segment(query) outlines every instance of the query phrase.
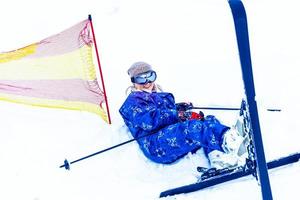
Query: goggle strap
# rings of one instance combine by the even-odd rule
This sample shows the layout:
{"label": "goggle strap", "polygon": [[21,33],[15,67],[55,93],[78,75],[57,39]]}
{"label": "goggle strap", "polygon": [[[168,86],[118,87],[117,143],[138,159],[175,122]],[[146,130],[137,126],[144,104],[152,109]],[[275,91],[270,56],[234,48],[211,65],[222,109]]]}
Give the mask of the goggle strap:
{"label": "goggle strap", "polygon": [[135,77],[131,77],[131,82],[134,83],[135,83]]}

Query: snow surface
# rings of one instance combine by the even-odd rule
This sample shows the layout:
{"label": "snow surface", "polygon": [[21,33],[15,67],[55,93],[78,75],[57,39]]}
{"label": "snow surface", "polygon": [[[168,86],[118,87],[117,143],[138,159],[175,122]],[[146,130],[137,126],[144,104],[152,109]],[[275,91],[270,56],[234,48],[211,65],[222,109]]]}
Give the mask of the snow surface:
{"label": "snow surface", "polygon": [[[86,18],[88,14],[92,14],[111,113],[112,125],[107,125],[97,116],[91,113],[32,107],[4,102],[0,102],[1,121],[0,132],[1,136],[0,145],[0,200],[71,200],[158,199],[159,192],[175,187],[194,182],[197,177],[196,166],[207,166],[207,161],[201,150],[171,165],[162,165],[153,163],[146,159],[135,142],[74,164],[69,171],[59,168],[65,158],[71,161],[127,140],[131,138],[119,115],[118,110],[125,98],[125,88],[131,84],[125,71],[133,62],[142,60],[151,63],[158,73],[158,81],[164,90],[174,93],[177,101],[191,101],[197,106],[239,106],[244,94],[232,17],[226,0],[129,0],[125,1],[117,0],[106,1],[86,0],[63,1],[55,0],[39,1],[31,0],[23,1],[12,0],[1,3],[1,24],[0,51],[9,51],[29,44],[61,31]],[[248,15],[252,60],[263,140],[267,161],[299,151],[299,123],[300,99],[299,88],[300,45],[299,14],[299,3],[295,0],[278,1],[264,0],[244,0],[244,4]],[[248,177],[201,191],[164,198],[170,200],[211,199],[261,199],[261,189],[253,178]],[[274,200],[298,199],[298,188],[300,177],[300,163],[269,171]],[[238,113],[230,111],[210,111],[204,110],[204,114],[214,114],[226,124],[232,125]],[[283,112],[267,112],[265,108],[280,108]]]}

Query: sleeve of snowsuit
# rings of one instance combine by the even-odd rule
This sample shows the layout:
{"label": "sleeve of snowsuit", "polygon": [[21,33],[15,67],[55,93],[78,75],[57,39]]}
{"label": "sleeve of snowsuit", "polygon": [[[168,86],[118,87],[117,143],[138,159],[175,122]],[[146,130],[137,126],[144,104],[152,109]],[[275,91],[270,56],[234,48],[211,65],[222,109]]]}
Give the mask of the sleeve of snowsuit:
{"label": "sleeve of snowsuit", "polygon": [[178,122],[178,116],[175,104],[173,95],[169,93],[158,93],[136,92],[132,92],[128,97],[120,109],[120,113],[122,116],[126,124],[132,133],[135,138],[151,132],[155,132],[164,127]]}

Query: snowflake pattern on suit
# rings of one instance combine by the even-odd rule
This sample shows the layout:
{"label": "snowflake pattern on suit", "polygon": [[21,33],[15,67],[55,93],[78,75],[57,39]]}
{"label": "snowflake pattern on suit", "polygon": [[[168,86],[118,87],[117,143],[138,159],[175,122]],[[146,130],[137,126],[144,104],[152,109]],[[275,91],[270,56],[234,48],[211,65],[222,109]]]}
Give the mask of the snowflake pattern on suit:
{"label": "snowflake pattern on suit", "polygon": [[223,133],[230,128],[224,125],[223,125],[212,115],[206,116],[204,121],[198,120],[194,120],[180,121],[176,107],[173,94],[162,92],[155,92],[149,93],[145,91],[132,91],[127,98],[119,110],[119,111],[131,133],[134,138],[137,138],[152,133],[151,135],[137,140],[138,143],[145,156],[154,162],[167,164],[175,161],[184,156],[190,152],[194,153],[202,146],[207,154],[213,150],[218,150],[222,151],[221,145]]}

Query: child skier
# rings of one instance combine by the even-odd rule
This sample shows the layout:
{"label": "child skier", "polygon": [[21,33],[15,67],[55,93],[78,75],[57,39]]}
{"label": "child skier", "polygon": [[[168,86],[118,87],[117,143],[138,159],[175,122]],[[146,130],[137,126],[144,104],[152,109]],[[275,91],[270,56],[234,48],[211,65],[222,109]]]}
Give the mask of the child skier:
{"label": "child skier", "polygon": [[176,104],[174,98],[173,94],[161,91],[160,87],[155,82],[157,77],[156,73],[148,63],[142,62],[135,62],[128,70],[128,74],[133,84],[131,91],[127,98],[121,107],[119,111],[131,133],[134,138],[138,138],[145,135],[150,135],[137,140],[138,143],[145,156],[154,162],[166,164],[175,162],[190,152],[194,153],[202,147],[210,162],[211,166],[218,169],[235,166],[238,162],[238,153],[242,145],[244,139],[234,127],[229,127],[220,123],[220,121],[213,115],[204,116],[202,112],[198,113],[187,110],[189,104]]}

